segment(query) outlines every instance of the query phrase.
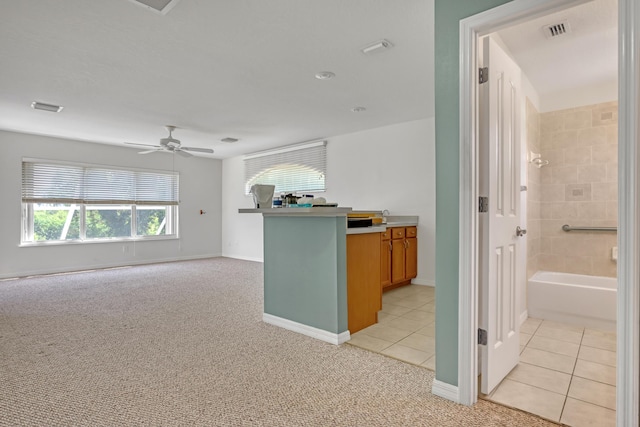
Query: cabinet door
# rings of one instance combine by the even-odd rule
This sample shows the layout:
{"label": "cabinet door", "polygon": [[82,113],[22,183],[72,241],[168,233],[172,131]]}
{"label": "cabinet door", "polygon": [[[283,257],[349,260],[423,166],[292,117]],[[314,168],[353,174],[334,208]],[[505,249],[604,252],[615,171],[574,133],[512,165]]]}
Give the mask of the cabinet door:
{"label": "cabinet door", "polygon": [[[387,238],[385,239],[384,233],[381,233],[380,251],[381,261],[380,259],[381,275],[381,285],[383,288],[391,284],[391,241]],[[388,237],[388,231],[387,234]]]}
{"label": "cabinet door", "polygon": [[417,238],[406,238],[405,263],[405,279],[411,279],[417,277]]}
{"label": "cabinet door", "polygon": [[405,280],[405,239],[395,239],[391,240],[391,244],[392,242],[391,260],[392,267],[391,268],[391,283],[394,284],[399,283]]}

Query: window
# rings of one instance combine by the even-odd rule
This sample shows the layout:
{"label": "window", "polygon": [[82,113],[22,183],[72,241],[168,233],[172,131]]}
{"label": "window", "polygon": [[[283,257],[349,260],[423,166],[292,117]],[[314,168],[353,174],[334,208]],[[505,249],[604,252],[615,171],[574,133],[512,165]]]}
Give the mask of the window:
{"label": "window", "polygon": [[165,237],[177,237],[178,189],[178,175],[174,173],[139,170],[130,170],[91,165],[83,165],[24,159],[22,165],[22,198],[23,214],[22,243],[47,242],[70,242],[142,239]]}
{"label": "window", "polygon": [[317,142],[294,145],[248,155],[244,157],[245,167],[245,194],[249,194],[251,186],[255,184],[268,184],[275,185],[274,193],[310,192],[325,191],[326,157],[326,140]]}

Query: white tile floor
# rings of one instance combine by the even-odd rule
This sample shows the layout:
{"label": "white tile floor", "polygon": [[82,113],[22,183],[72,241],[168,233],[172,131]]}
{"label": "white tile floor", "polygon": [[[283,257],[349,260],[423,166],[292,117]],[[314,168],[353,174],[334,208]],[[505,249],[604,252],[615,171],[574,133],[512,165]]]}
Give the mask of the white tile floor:
{"label": "white tile floor", "polygon": [[403,361],[435,370],[435,296],[433,287],[416,285],[410,285],[388,291],[383,294],[383,308],[378,314],[378,323],[362,330],[352,335],[349,344],[390,356]]}
{"label": "white tile floor", "polygon": [[[521,348],[520,363],[486,399],[535,414],[553,421],[575,427],[590,426],[615,426],[616,358],[616,334],[549,321],[530,318],[521,325],[520,342]],[[420,285],[410,285],[383,293],[383,307],[378,316],[379,323],[366,328],[351,336],[350,344],[433,370],[435,370],[435,301],[434,288]]]}
{"label": "white tile floor", "polygon": [[593,330],[555,322],[529,318],[521,327],[521,348],[520,363],[490,395],[484,397],[490,400],[536,414],[553,421],[576,427],[581,426],[615,426],[616,360],[616,333]]}

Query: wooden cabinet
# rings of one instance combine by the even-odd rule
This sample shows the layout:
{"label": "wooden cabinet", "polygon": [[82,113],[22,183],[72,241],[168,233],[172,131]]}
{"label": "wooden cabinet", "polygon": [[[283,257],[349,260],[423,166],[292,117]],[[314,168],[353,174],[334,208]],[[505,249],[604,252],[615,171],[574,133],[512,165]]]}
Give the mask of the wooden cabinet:
{"label": "wooden cabinet", "polygon": [[381,258],[380,245],[380,233],[366,233],[364,234],[353,234],[347,235],[347,294],[348,328],[352,334],[377,322],[377,313],[382,308],[381,283],[381,271],[380,262]]}
{"label": "wooden cabinet", "polygon": [[[417,229],[414,225],[410,227],[394,227],[387,230],[390,234],[388,260],[381,259],[382,262],[386,261],[387,264],[381,267],[381,271],[388,271],[390,279],[386,281],[383,273],[381,283],[383,289],[390,289],[411,283],[411,280],[417,276]],[[381,256],[384,248],[385,241],[381,239]]]}
{"label": "wooden cabinet", "polygon": [[392,253],[391,244],[391,233],[390,229],[385,230],[387,231],[380,233],[380,265],[381,269],[380,273],[381,277],[381,284],[383,288],[389,286],[391,283],[391,251]]}

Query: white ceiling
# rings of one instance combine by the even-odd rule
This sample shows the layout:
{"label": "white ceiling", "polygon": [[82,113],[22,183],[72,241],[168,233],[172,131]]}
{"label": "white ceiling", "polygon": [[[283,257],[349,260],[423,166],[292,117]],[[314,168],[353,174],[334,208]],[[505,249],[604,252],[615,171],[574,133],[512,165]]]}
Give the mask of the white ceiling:
{"label": "white ceiling", "polygon": [[[225,158],[271,147],[311,140],[433,116],[433,0],[334,0],[312,1],[276,0],[181,0],[164,16],[126,0],[5,0],[0,15],[0,129],[47,135],[111,144],[133,143],[154,144],[167,135],[163,125],[178,125],[174,135],[186,146],[216,149],[213,158]],[[394,44],[392,50],[365,56],[359,49],[383,38]],[[31,101],[63,105],[65,110],[57,114],[30,109]],[[326,81],[316,80],[315,73],[332,70],[337,77]],[[236,137],[241,141],[231,144],[219,142],[223,137]],[[350,112],[356,106],[367,107],[365,113]]]}
{"label": "white ceiling", "polygon": [[[572,89],[576,90],[617,81],[617,0],[594,0],[572,8],[501,30],[498,34],[541,97],[560,91],[565,92]],[[550,39],[546,38],[543,26],[558,23],[567,20],[571,29],[570,33]]]}

